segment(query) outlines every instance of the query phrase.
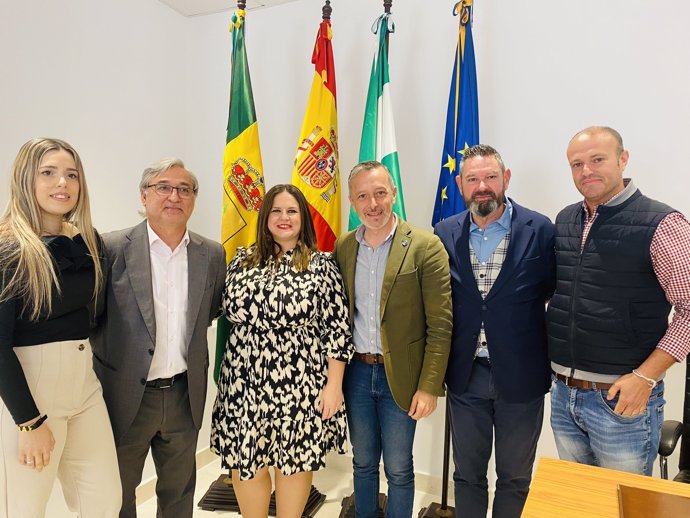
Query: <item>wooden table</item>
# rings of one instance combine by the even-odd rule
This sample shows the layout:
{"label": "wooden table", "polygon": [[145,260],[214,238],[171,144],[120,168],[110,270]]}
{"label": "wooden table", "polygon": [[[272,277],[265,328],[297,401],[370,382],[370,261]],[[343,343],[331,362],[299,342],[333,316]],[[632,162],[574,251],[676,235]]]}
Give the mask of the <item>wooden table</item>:
{"label": "wooden table", "polygon": [[617,488],[618,484],[638,487],[683,496],[690,497],[690,484],[686,484],[585,465],[543,457],[539,462],[521,518],[619,518]]}

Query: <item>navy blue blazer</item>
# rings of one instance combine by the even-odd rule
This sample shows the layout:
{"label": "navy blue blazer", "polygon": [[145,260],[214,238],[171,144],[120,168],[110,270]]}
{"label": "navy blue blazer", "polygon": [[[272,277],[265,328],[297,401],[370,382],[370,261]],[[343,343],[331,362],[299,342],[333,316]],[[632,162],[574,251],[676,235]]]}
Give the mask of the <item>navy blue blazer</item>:
{"label": "navy blue blazer", "polygon": [[496,281],[485,299],[480,295],[470,262],[469,233],[470,219],[468,210],[438,223],[434,228],[449,254],[453,307],[453,330],[450,356],[445,378],[448,389],[458,395],[463,393],[469,381],[480,328],[483,320],[493,370],[495,387],[500,397],[509,402],[527,402],[545,394],[550,386],[550,369],[547,354],[547,341],[545,323],[545,302],[552,296],[555,286],[554,226],[547,217],[523,207],[511,200],[513,207],[511,222],[511,237],[506,257]]}

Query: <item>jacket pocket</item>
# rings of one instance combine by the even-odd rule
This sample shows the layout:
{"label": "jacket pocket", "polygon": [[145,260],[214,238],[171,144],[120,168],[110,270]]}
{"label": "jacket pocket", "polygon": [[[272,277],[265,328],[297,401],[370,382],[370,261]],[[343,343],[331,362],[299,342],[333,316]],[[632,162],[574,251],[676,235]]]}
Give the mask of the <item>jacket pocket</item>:
{"label": "jacket pocket", "polygon": [[100,364],[105,368],[110,370],[113,371],[117,371],[117,368],[111,364],[101,358],[94,352],[93,354],[93,358]]}

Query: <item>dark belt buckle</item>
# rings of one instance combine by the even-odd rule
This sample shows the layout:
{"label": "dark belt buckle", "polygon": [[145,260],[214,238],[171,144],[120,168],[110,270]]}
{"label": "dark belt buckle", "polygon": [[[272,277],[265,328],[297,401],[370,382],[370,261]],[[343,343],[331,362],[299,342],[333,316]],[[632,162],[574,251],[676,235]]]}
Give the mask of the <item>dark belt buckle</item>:
{"label": "dark belt buckle", "polygon": [[160,378],[152,382],[152,387],[158,389],[165,389],[172,388],[177,380],[178,380],[182,377],[182,373],[168,378]]}
{"label": "dark belt buckle", "polygon": [[376,354],[374,354],[372,359],[372,363],[374,364],[378,364],[382,363],[382,357]]}

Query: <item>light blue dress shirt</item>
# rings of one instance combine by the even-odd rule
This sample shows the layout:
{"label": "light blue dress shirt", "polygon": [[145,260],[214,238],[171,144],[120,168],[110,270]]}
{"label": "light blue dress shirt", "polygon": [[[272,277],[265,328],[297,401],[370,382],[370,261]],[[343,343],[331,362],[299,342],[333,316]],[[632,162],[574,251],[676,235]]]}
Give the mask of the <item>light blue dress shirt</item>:
{"label": "light blue dress shirt", "polygon": [[501,241],[503,240],[510,229],[513,209],[510,199],[505,198],[506,208],[500,218],[488,225],[486,229],[482,229],[473,222],[473,215],[470,220],[470,245],[478,260],[482,263],[488,261]]}
{"label": "light blue dress shirt", "polygon": [[387,238],[374,250],[364,239],[365,226],[361,225],[356,232],[355,237],[359,244],[355,273],[353,333],[352,337],[356,352],[366,354],[383,354],[381,335],[380,304],[382,285],[394,235],[397,229],[397,218],[394,213],[392,217],[396,217],[394,226]]}

